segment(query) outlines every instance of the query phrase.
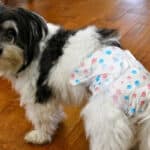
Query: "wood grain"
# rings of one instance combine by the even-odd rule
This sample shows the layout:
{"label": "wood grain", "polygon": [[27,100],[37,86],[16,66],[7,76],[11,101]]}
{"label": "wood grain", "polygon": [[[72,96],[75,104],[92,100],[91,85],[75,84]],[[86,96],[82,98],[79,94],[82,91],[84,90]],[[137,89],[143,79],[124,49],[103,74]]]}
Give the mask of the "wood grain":
{"label": "wood grain", "polygon": [[[63,1],[57,0],[7,0],[7,4],[11,6],[19,6],[35,11],[44,17],[49,21],[58,24],[60,24],[67,28],[74,29],[85,26],[90,24],[94,24],[100,27],[116,28],[120,30],[121,36],[121,41],[124,48],[130,49],[139,60],[150,70],[150,28],[150,0],[104,0],[61,0]],[[85,137],[82,120],[79,117],[80,107],[72,106],[66,106],[65,110],[68,116],[66,120],[61,124],[56,134],[52,143],[45,145],[41,146],[26,144],[23,139],[24,134],[31,129],[31,124],[27,121],[25,117],[25,113],[23,109],[19,107],[19,95],[11,88],[11,84],[7,81],[3,79],[0,79],[0,150],[67,150],[88,150],[88,143]]]}

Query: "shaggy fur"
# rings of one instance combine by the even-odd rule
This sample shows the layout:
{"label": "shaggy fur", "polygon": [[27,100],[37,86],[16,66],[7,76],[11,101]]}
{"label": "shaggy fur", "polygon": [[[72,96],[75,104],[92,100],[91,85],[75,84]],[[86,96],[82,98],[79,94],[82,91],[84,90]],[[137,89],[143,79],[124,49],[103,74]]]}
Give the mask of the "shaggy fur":
{"label": "shaggy fur", "polygon": [[[61,103],[73,103],[78,104],[82,101],[84,96],[89,96],[88,90],[82,85],[74,87],[69,84],[69,78],[72,71],[88,54],[104,47],[111,45],[120,47],[118,39],[118,35],[115,30],[105,29],[100,29],[94,26],[92,26],[74,31],[64,29],[60,26],[48,23],[40,16],[32,12],[19,8],[14,9],[2,6],[0,8],[0,71],[1,75],[10,80],[13,86],[20,94],[20,104],[25,108],[28,119],[32,122],[34,129],[25,135],[25,140],[30,143],[39,144],[50,142],[58,125],[62,120],[64,116]],[[141,115],[131,119],[118,109],[113,107],[113,105],[107,101],[108,97],[105,97],[103,94],[98,97],[91,97],[85,108],[83,110],[81,114],[85,121],[85,127],[87,136],[90,140],[90,150],[128,150],[132,145],[135,138],[135,127],[140,119],[141,121],[138,126],[140,131],[138,135],[141,144],[140,147],[141,150],[146,150],[150,149],[150,136],[149,134],[150,130],[149,125],[150,123],[148,119],[142,120],[149,115],[149,109]],[[100,96],[102,100],[98,100]]]}

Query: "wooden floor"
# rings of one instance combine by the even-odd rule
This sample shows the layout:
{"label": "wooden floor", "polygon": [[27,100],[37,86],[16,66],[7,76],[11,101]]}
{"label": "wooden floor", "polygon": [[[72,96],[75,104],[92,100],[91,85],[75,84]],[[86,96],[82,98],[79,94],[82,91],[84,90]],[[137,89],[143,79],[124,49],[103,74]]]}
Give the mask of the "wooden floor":
{"label": "wooden floor", "polygon": [[[44,17],[49,21],[55,23],[60,24],[67,28],[76,28],[85,26],[90,24],[94,24],[100,27],[117,28],[120,32],[122,37],[121,41],[124,48],[130,49],[139,60],[150,70],[150,4],[150,0],[28,0],[28,3],[26,0],[22,1],[18,0],[7,0],[7,5],[17,6],[21,6],[33,10],[37,12]],[[26,144],[23,139],[24,135],[27,131],[31,129],[31,124],[26,120],[23,109],[19,107],[19,101],[18,103],[19,96],[12,90],[9,82],[3,79],[0,79],[0,150],[88,150],[88,143],[85,138],[83,126],[81,119],[79,118],[79,114],[80,108],[74,107],[65,107],[65,110],[69,117],[61,124],[59,129],[56,134],[52,143],[47,145],[39,146],[34,145]]]}

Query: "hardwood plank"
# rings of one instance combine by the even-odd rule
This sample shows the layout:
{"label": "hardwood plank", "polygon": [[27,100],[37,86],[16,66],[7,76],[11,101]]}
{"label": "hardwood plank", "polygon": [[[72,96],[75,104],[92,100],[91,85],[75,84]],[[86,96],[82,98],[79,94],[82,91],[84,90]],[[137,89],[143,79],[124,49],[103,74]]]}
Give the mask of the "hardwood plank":
{"label": "hardwood plank", "polygon": [[[35,11],[51,22],[63,25],[64,27],[74,29],[89,25],[95,24],[99,27],[116,28],[120,30],[121,36],[121,41],[123,45],[126,49],[130,49],[137,58],[150,70],[150,60],[149,62],[150,54],[150,26],[149,28],[150,20],[150,0],[138,0],[134,1],[130,0],[85,0],[65,0],[61,1],[57,0],[7,0],[8,5],[13,6],[19,6]],[[82,107],[70,106],[65,106],[65,111],[68,116],[63,122],[60,126],[51,144],[39,146],[38,145],[26,144],[23,139],[24,135],[27,131],[31,129],[31,124],[26,120],[24,111],[19,105],[19,95],[11,88],[11,84],[7,81],[3,79],[0,79],[0,146],[0,150],[45,150],[49,149],[56,150],[88,150],[88,142],[85,137],[85,133],[83,127],[83,122],[79,117],[80,111]]]}

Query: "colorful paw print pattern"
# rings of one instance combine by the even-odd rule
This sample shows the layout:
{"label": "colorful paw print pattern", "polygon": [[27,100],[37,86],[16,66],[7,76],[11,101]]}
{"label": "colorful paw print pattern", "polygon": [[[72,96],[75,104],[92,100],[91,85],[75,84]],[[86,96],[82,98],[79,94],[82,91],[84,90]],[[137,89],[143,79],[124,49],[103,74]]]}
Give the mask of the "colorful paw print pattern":
{"label": "colorful paw print pattern", "polygon": [[110,96],[111,97],[114,104],[115,105],[124,111],[127,115],[132,116],[140,112],[143,112],[146,107],[147,104],[149,99],[150,89],[150,75],[148,71],[139,63],[129,51],[120,49],[120,48],[110,46],[94,52],[90,54],[85,58],[84,59],[77,68],[75,68],[71,75],[70,82],[71,84],[75,86],[76,85],[83,84],[87,85],[93,94],[94,95],[99,93],[100,92],[104,92]]}

